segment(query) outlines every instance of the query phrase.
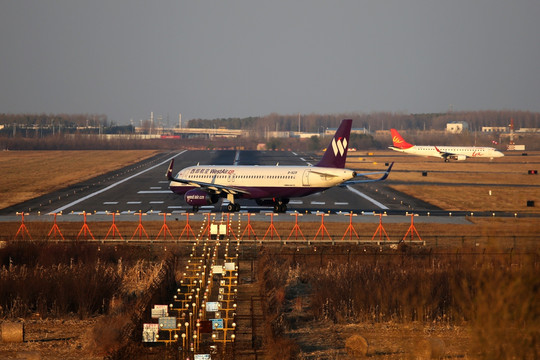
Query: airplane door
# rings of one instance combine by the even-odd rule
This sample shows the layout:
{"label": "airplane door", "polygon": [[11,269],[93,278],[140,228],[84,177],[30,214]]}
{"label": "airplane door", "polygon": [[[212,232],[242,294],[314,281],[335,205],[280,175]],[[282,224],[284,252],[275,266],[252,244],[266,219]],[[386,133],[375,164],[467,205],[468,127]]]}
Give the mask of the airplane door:
{"label": "airplane door", "polygon": [[234,173],[230,174],[229,174],[228,178],[229,182],[235,182],[235,180],[236,174]]}
{"label": "airplane door", "polygon": [[309,176],[310,170],[305,170],[303,174],[302,181],[302,185],[305,186],[309,186]]}

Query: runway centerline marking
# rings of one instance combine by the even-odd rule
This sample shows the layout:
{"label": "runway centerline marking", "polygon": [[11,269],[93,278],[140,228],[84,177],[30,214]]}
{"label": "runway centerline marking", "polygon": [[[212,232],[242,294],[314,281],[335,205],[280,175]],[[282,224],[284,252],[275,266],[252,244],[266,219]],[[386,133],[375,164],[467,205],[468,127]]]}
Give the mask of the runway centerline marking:
{"label": "runway centerline marking", "polygon": [[146,169],[140,172],[130,176],[115,183],[110,185],[107,187],[90,194],[61,207],[51,212],[52,213],[58,213],[90,198],[107,191],[115,187],[120,184],[130,180],[157,167],[158,167],[168,162],[174,158],[182,154],[188,150],[184,150],[171,157],[160,163]]}
{"label": "runway centerline marking", "polygon": [[234,160],[233,165],[238,165],[240,155],[240,151],[237,150],[235,155],[235,159]]}
{"label": "runway centerline marking", "polygon": [[358,190],[353,188],[349,185],[347,185],[346,188],[350,191],[356,194],[369,201],[380,208],[381,209],[386,210],[390,209],[388,207],[372,198],[359,191]]}
{"label": "runway centerline marking", "polygon": [[137,194],[168,194],[173,192],[170,190],[140,190],[142,191],[138,191]]}

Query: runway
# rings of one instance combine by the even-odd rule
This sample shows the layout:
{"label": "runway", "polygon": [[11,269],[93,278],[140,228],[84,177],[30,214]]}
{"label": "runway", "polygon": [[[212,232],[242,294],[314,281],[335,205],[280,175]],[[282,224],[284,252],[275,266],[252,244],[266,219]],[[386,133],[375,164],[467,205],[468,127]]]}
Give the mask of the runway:
{"label": "runway", "polygon": [[[185,203],[183,197],[173,193],[168,189],[169,183],[165,175],[170,160],[175,158],[175,172],[185,167],[197,164],[237,165],[304,165],[316,163],[319,159],[308,153],[297,153],[290,151],[242,151],[224,150],[202,151],[181,150],[176,152],[164,153],[135,165],[98,177],[50,194],[1,210],[0,215],[13,215],[17,212],[42,213],[76,213],[85,211],[89,213],[124,212],[141,211],[145,213],[179,213],[192,211],[192,207]],[[375,212],[438,211],[433,206],[396,192],[388,188],[382,183],[375,183],[333,188],[323,192],[305,197],[291,199],[288,208],[288,212],[310,213],[314,212],[347,213]],[[252,200],[239,200],[242,212],[270,212],[272,208],[259,206]],[[226,199],[221,199],[216,204],[201,207],[200,212],[224,212],[228,203]],[[385,167],[381,163],[381,171]]]}

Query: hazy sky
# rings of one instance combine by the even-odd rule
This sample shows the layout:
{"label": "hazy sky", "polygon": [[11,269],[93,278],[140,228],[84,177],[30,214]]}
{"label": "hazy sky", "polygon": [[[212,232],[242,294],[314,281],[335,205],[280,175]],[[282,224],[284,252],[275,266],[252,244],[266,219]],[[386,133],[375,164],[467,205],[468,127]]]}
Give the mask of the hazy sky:
{"label": "hazy sky", "polygon": [[521,110],[540,111],[540,0],[456,0],[288,1],[238,1],[34,0],[4,0],[0,6],[0,113],[89,113],[106,114],[110,120],[123,124],[148,118],[151,111],[175,123],[182,112],[183,119],[258,116],[276,112],[280,114],[366,112],[381,111],[421,113],[453,110]]}

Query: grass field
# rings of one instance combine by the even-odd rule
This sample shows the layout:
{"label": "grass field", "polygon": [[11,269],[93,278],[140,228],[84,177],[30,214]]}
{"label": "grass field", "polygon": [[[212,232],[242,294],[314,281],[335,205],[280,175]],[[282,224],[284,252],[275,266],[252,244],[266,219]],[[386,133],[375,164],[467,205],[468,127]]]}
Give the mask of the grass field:
{"label": "grass field", "polygon": [[18,203],[100,175],[140,161],[157,153],[153,150],[119,150],[114,152],[108,151],[5,151],[0,154],[0,204],[1,209]]}
{"label": "grass field", "polygon": [[[425,201],[446,210],[491,211],[540,212],[540,177],[536,175],[529,175],[527,171],[540,169],[540,152],[533,152],[525,156],[519,154],[508,154],[504,157],[492,161],[488,159],[469,159],[465,161],[444,163],[441,159],[412,156],[401,156],[396,158],[393,151],[376,152],[373,156],[350,156],[347,163],[348,167],[364,171],[380,170],[386,163],[395,161],[392,171],[385,184],[397,190]],[[528,201],[534,201],[535,207],[526,206]]]}

